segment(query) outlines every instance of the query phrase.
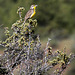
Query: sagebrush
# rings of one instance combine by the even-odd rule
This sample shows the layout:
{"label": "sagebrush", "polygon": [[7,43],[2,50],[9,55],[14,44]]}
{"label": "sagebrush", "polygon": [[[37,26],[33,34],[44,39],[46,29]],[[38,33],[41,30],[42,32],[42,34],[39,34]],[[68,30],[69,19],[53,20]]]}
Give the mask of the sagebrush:
{"label": "sagebrush", "polygon": [[69,65],[71,61],[75,56],[74,54],[70,54],[68,55],[62,51],[56,50],[57,51],[52,51],[52,48],[49,43],[50,43],[51,39],[49,37],[46,45],[43,50],[42,48],[41,50],[41,45],[40,38],[38,34],[35,34],[35,27],[37,27],[37,21],[36,19],[32,20],[34,19],[28,19],[24,25],[24,20],[22,16],[22,12],[24,9],[24,7],[20,7],[17,12],[18,13],[20,17],[19,20],[17,20],[14,24],[13,23],[11,28],[13,31],[11,35],[8,27],[5,27],[5,34],[7,37],[8,38],[4,41],[0,41],[0,45],[4,47],[5,47],[4,53],[1,57],[0,55],[0,75],[14,75],[14,72],[16,69],[17,68],[19,72],[17,73],[20,75],[44,75],[42,74],[48,75],[47,73],[48,70],[49,72],[49,70],[57,65],[59,66],[53,73],[53,74],[49,74],[50,75],[56,74],[54,75],[61,75],[64,70]]}

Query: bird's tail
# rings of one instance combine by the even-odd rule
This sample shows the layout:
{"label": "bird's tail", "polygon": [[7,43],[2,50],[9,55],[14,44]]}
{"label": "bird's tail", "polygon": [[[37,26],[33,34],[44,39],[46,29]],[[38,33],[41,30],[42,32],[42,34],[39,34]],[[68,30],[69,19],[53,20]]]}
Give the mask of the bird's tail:
{"label": "bird's tail", "polygon": [[26,20],[24,17],[24,21],[23,24],[25,24]]}

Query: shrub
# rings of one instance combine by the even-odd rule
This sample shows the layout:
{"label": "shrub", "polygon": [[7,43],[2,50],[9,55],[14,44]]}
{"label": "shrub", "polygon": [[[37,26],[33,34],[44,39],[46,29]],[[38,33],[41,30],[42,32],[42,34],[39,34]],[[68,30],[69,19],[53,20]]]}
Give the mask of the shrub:
{"label": "shrub", "polygon": [[9,27],[5,27],[5,34],[7,37],[8,38],[4,41],[1,41],[0,44],[1,46],[5,47],[4,54],[1,56],[0,61],[0,74],[3,75],[11,75],[15,74],[13,73],[16,67],[17,69],[17,66],[19,70],[19,74],[22,75],[43,75],[45,72],[47,75],[47,71],[59,64],[60,64],[60,68],[59,66],[53,73],[57,75],[60,75],[64,70],[69,65],[71,61],[75,56],[74,54],[66,55],[68,54],[66,54],[62,51],[57,50],[53,52],[52,49],[49,44],[51,39],[49,37],[48,40],[46,47],[42,50],[39,48],[41,48],[41,44],[39,35],[35,34],[35,27],[37,27],[37,21],[36,19],[32,20],[33,19],[28,19],[28,20],[24,25],[24,21],[22,15],[21,17],[22,11],[23,10],[25,9],[22,7],[20,7],[17,12],[19,15],[20,19],[15,22],[12,26],[11,28],[13,31],[11,35],[10,32],[8,28]]}

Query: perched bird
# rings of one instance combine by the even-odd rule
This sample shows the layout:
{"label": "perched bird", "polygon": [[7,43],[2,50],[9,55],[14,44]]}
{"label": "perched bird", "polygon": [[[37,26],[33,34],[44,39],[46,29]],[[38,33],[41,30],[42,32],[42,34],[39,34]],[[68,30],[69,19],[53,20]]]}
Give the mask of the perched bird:
{"label": "perched bird", "polygon": [[36,8],[37,5],[31,5],[30,9],[29,10],[26,14],[24,19],[24,23],[25,23],[27,19],[31,18],[35,15],[36,11],[35,12]]}

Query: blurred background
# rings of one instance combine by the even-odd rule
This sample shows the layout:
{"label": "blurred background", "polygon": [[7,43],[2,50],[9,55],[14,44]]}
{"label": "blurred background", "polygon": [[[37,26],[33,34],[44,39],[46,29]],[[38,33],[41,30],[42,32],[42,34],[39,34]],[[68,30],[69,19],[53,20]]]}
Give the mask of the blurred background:
{"label": "blurred background", "polygon": [[[75,54],[75,0],[0,0],[0,40],[5,40],[6,36],[5,38],[4,31],[4,27],[9,27],[10,31],[11,29],[11,27],[14,22],[19,19],[18,15],[16,14],[18,7],[22,6],[25,7],[25,11],[24,11],[22,16],[25,16],[26,13],[29,9],[32,4],[37,4],[38,6],[36,10],[36,14],[34,18],[32,19],[37,19],[38,23],[38,25],[36,29],[36,33],[40,35],[42,46],[42,48],[45,48],[46,42],[48,38],[51,38],[52,39],[51,44],[51,45],[53,48],[53,50],[57,49],[61,50],[65,49],[63,48],[66,47],[66,53],[68,54],[72,52],[74,52]],[[66,70],[67,71],[64,71],[63,75],[75,75],[75,60],[72,61],[72,62]],[[5,49],[0,46],[0,54],[4,53],[3,52],[3,49]]]}

